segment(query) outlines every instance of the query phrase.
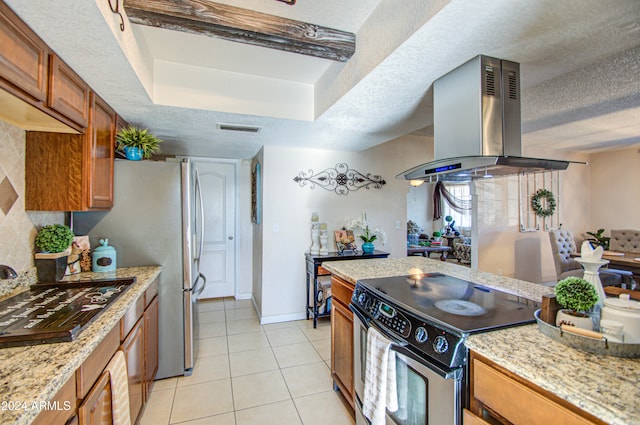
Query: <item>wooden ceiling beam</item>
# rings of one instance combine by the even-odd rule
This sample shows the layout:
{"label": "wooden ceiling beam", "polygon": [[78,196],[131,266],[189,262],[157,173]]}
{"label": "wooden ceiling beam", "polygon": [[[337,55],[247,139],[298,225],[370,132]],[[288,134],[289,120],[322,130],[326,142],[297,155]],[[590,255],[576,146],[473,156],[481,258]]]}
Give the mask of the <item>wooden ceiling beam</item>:
{"label": "wooden ceiling beam", "polygon": [[238,42],[332,60],[345,62],[355,53],[355,34],[299,21],[284,18],[259,12],[204,0],[124,0],[124,8],[130,21],[137,24],[220,38],[231,41]]}

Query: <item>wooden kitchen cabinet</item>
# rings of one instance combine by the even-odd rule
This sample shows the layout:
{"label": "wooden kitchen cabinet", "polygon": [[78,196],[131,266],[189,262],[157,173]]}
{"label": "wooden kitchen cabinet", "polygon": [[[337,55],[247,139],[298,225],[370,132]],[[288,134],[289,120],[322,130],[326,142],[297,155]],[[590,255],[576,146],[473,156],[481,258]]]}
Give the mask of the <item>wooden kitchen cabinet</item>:
{"label": "wooden kitchen cabinet", "polygon": [[155,296],[148,306],[144,314],[145,350],[145,371],[144,388],[145,400],[148,400],[150,394],[153,386],[154,380],[158,370],[159,364],[159,355],[158,351],[159,335],[159,309],[158,296]]}
{"label": "wooden kitchen cabinet", "polygon": [[32,104],[42,104],[46,101],[48,71],[49,48],[4,2],[0,2],[0,87]]}
{"label": "wooden kitchen cabinet", "polygon": [[126,358],[129,386],[129,398],[131,419],[131,423],[134,424],[141,410],[144,403],[145,381],[144,383],[145,373],[144,367],[145,355],[145,343],[144,339],[145,333],[144,326],[145,320],[141,317],[140,319],[123,342],[122,347]]}
{"label": "wooden kitchen cabinet", "polygon": [[[158,369],[158,279],[156,279],[139,299],[131,305],[120,320],[119,325],[114,327],[105,338],[76,371],[75,388],[77,388],[75,398],[81,401],[77,414],[80,425],[111,423],[111,388],[109,382],[109,373],[104,370],[117,350],[121,349],[125,357],[127,368],[131,423],[135,424],[145,405]],[[75,410],[67,413],[67,419],[75,413]],[[106,418],[107,422],[101,422],[102,418]]]}
{"label": "wooden kitchen cabinet", "polygon": [[49,87],[47,99],[48,105],[53,109],[70,119],[83,128],[87,127],[89,119],[90,87],[67,65],[55,54],[51,54],[49,64]]}
{"label": "wooden kitchen cabinet", "polygon": [[354,374],[353,367],[354,361],[353,357],[354,353],[353,340],[353,314],[348,307],[355,287],[356,286],[336,276],[332,276],[332,296],[333,300],[331,314],[331,371],[334,384],[341,392],[353,409],[355,405],[354,400],[354,385],[353,378]]}
{"label": "wooden kitchen cabinet", "polygon": [[562,399],[518,376],[474,352],[470,352],[470,412],[465,413],[464,425],[491,423],[511,424],[546,425],[550,424],[581,425],[606,424]]}
{"label": "wooden kitchen cabinet", "polygon": [[88,394],[80,406],[78,412],[79,425],[112,425],[111,386],[110,379],[110,375],[108,371],[104,371],[100,376],[97,382]]}
{"label": "wooden kitchen cabinet", "polygon": [[46,132],[26,132],[26,172],[25,209],[30,210],[63,211],[85,211],[110,209],[113,205],[113,180],[115,121],[116,113],[98,96],[91,91],[90,99],[89,126],[84,135],[65,134]]}

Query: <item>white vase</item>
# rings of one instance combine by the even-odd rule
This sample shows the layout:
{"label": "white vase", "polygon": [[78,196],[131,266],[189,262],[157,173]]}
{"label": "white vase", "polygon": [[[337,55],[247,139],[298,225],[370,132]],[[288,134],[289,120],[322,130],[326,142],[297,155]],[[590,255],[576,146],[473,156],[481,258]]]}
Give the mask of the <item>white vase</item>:
{"label": "white vase", "polygon": [[319,240],[320,238],[320,247],[319,254],[322,255],[328,255],[328,235],[326,231],[321,230],[320,233]]}
{"label": "white vase", "polygon": [[593,323],[592,318],[588,315],[580,316],[576,316],[571,314],[571,310],[567,309],[562,309],[557,312],[556,318],[556,326],[559,327],[563,324],[589,330],[593,330]]}
{"label": "white vase", "polygon": [[312,244],[310,248],[310,254],[313,255],[319,255],[320,253],[320,230],[316,228],[312,228],[311,233]]}

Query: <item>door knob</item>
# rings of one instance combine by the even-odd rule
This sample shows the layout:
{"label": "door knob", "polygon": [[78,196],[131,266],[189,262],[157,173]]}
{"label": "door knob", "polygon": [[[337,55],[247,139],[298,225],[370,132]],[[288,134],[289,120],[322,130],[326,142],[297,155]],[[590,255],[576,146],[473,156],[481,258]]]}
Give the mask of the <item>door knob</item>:
{"label": "door knob", "polygon": [[233,240],[235,238],[232,236],[228,236],[229,241],[230,240]]}

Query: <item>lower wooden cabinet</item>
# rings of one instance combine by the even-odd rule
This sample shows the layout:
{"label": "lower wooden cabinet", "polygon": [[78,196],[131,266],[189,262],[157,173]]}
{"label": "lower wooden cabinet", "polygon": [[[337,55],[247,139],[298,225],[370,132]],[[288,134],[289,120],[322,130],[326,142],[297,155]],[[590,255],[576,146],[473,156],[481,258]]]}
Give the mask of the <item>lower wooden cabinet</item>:
{"label": "lower wooden cabinet", "polygon": [[575,406],[544,390],[472,351],[470,355],[470,383],[471,389],[470,412],[465,413],[464,425],[484,424],[488,423],[540,425],[558,424],[569,425],[582,425],[605,424],[603,422],[582,411]]}
{"label": "lower wooden cabinet", "polygon": [[353,363],[353,354],[354,350],[353,343],[353,314],[348,308],[354,289],[354,285],[335,276],[332,276],[332,299],[331,324],[331,372],[334,383],[342,393],[353,409],[355,405],[354,400]]}
{"label": "lower wooden cabinet", "polygon": [[80,406],[78,412],[79,425],[112,425],[113,422],[111,402],[111,391],[110,376],[109,372],[104,371],[100,376],[96,383],[89,392]]}
{"label": "lower wooden cabinet", "polygon": [[[138,420],[150,393],[158,368],[158,283],[156,279],[139,300],[131,305],[120,321],[120,325],[116,326],[76,372],[77,396],[81,401],[77,416],[79,425],[111,424],[111,389],[109,375],[105,368],[117,350],[122,350],[126,359],[131,424],[135,424]],[[69,412],[65,418],[72,416],[74,412]],[[64,425],[63,421],[54,424]]]}
{"label": "lower wooden cabinet", "polygon": [[134,424],[143,406],[145,399],[145,382],[144,357],[145,353],[144,328],[144,320],[142,317],[134,327],[122,344],[122,348],[126,359],[129,385],[129,399],[131,419],[131,423]]}
{"label": "lower wooden cabinet", "polygon": [[145,338],[145,371],[144,388],[145,400],[148,400],[159,365],[158,346],[159,330],[158,299],[157,295],[149,304],[145,312],[144,317],[145,322],[144,326]]}

